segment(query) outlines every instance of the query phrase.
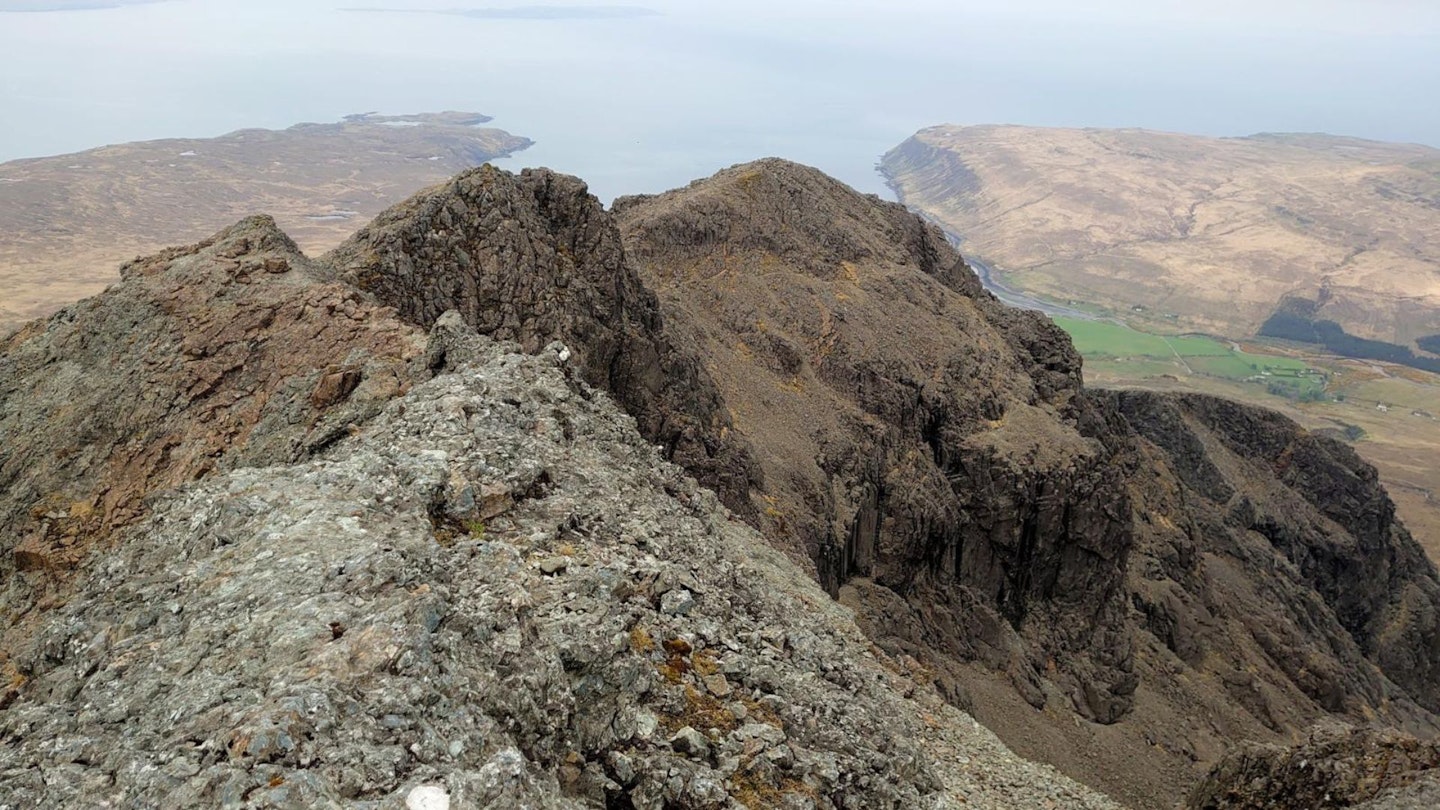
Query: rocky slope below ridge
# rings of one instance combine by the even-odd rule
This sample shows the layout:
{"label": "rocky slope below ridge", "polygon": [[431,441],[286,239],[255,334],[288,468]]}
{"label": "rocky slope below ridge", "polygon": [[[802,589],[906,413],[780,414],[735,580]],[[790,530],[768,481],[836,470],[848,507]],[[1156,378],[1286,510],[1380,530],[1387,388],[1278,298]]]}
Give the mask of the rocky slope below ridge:
{"label": "rocky slope below ridge", "polygon": [[1188,797],[1187,806],[1196,810],[1328,810],[1351,807],[1361,810],[1428,810],[1440,804],[1440,745],[1387,731],[1328,728],[1315,731],[1305,742],[1289,748],[1244,745],[1227,756]]}
{"label": "rocky slope below ridge", "polygon": [[[914,654],[936,669],[948,691],[1023,750],[1141,806],[1157,806],[1238,738],[1282,739],[1330,711],[1430,730],[1439,700],[1430,671],[1436,658],[1436,573],[1398,523],[1374,473],[1345,448],[1310,437],[1289,421],[1254,409],[1183,398],[1127,398],[1080,389],[1078,360],[1064,335],[1042,318],[1008,309],[992,299],[942,238],[900,207],[861,196],[817,172],[777,160],[734,168],[666,195],[616,201],[629,256],[661,298],[669,328],[700,348],[765,476],[756,496],[767,535],[804,546],[879,644]],[[1002,671],[1037,713],[1019,705],[970,660]],[[1075,724],[1069,710],[1111,725]],[[1224,474],[1195,476],[1196,463]]]}
{"label": "rocky slope below ridge", "polygon": [[[737,286],[718,297],[697,278],[688,281],[700,304],[720,298],[763,312],[760,333],[784,326],[754,368],[709,364],[734,425],[719,424],[720,438],[751,450],[764,468],[782,469],[796,442],[810,441],[811,424],[762,444],[746,431],[777,416],[759,384],[728,387],[727,374],[745,372],[762,382],[790,367],[784,388],[815,395],[813,359],[795,346],[825,346],[821,311],[794,290],[835,296],[830,323],[855,324],[830,335],[838,386],[808,415],[847,414],[824,446],[841,481],[855,470],[874,476],[814,507],[856,509],[837,516],[818,570],[830,572],[872,637],[891,650],[920,657],[954,703],[976,695],[975,707],[1021,748],[1146,806],[1161,806],[1194,777],[1193,761],[1215,759],[1229,739],[1278,737],[1329,710],[1421,725],[1429,718],[1367,660],[1389,650],[1382,666],[1399,673],[1425,659],[1434,570],[1405,568],[1405,536],[1387,516],[1384,495],[1357,460],[1307,446],[1303,431],[1249,409],[1201,419],[1192,403],[1171,398],[1125,403],[1078,389],[1078,361],[1062,336],[1042,319],[1004,309],[984,294],[961,260],[918,219],[792,164],[762,162],[660,199],[619,205],[621,220],[660,205],[656,243],[637,245],[637,267],[649,274],[675,232],[697,263],[725,262]],[[89,323],[122,322],[133,296],[154,310],[199,318],[210,301],[257,302],[251,331],[196,330],[193,358],[218,357],[193,407],[185,396],[160,411],[202,427],[229,392],[242,429],[176,474],[210,476],[241,463],[302,461],[365,422],[386,396],[395,396],[458,358],[333,276],[353,269],[270,261],[293,253],[265,222],[256,248],[220,242],[147,261],[154,290],[128,282],[95,302],[23,331],[6,352],[33,358],[7,386],[5,419],[26,412],[28,391],[42,391],[57,347],[94,354],[72,376],[102,381],[113,365],[127,383],[80,401],[112,421],[117,404],[140,401],[183,378],[145,371],[160,358],[127,350],[119,328],[87,332]],[[613,243],[614,227],[577,181],[537,171],[518,179],[494,172],[444,233],[427,231],[401,215],[376,228],[384,272],[409,267],[414,290],[465,306],[467,281],[539,291],[501,299],[513,308],[498,329],[600,322],[585,335],[614,335],[616,290],[629,287],[623,258],[565,258],[565,252]],[[339,345],[292,359],[287,374],[256,375],[277,361],[233,363],[244,350],[302,353],[305,332],[340,318],[325,305],[272,318],[273,300],[304,300],[317,285],[343,291],[333,310],[357,314],[359,339],[393,332],[373,365],[361,351],[356,368],[332,367]],[[1076,549],[1090,538],[1054,528],[1072,524],[1070,497],[1097,498],[1072,485],[1088,473],[1105,482],[1108,505],[1134,505],[1109,520],[1126,539],[1126,565],[1097,563]],[[1096,637],[1130,647],[1135,686],[1128,716],[1110,726],[1076,722],[1069,707],[1126,709],[1126,687],[1098,691],[1083,675],[1106,661],[1068,656],[1064,643]],[[913,526],[950,517],[923,500],[946,498],[942,477],[896,497],[926,462],[944,470],[948,458],[970,461],[960,529],[970,551]],[[666,308],[650,337],[678,354],[716,341],[657,284]],[[1027,588],[1006,604],[982,565],[952,571],[953,557],[978,551],[1008,561],[989,571]],[[816,312],[813,322],[748,295],[756,266],[772,271],[793,310]],[[457,264],[507,245],[511,260],[485,259],[486,273],[452,276],[454,264],[410,258],[435,243]],[[1367,615],[1340,615],[1327,598],[1352,588],[1386,597],[1387,607]],[[427,516],[447,543],[473,527],[474,514],[442,508]],[[80,475],[105,475],[100,466],[134,448],[117,441],[69,462]],[[772,476],[752,476],[760,521],[783,516]],[[21,607],[45,574],[8,571],[6,608]],[[1147,412],[1176,410],[1192,438],[1167,445],[1168,428],[1147,431]],[[6,651],[29,644],[52,601],[6,632]],[[1322,513],[1333,492],[1375,519],[1346,524]],[[476,509],[501,508],[512,490],[470,486]],[[17,501],[5,509],[41,522],[65,520],[72,511],[55,507],[35,514]],[[1105,572],[1119,603],[1081,600],[1095,595],[1093,571]],[[245,455],[247,447],[276,430],[281,456]],[[987,674],[994,667],[1045,711],[1035,711]],[[225,280],[175,301],[200,270]],[[594,375],[595,348],[576,345],[581,376]],[[912,322],[887,316],[877,299],[911,307]],[[283,417],[257,421],[256,402],[273,400]],[[871,355],[846,340],[882,334]],[[880,449],[870,464],[851,464],[856,448]],[[15,678],[0,700],[21,700],[27,687]],[[538,350],[544,330],[511,333]],[[692,420],[702,445],[716,422]],[[411,210],[437,216],[428,194]],[[270,344],[294,318],[304,327]],[[960,319],[974,338],[954,329],[942,317]],[[1325,583],[1332,566],[1352,578]],[[773,524],[780,546],[796,537]],[[934,540],[918,551],[899,542]],[[77,580],[62,563],[62,586]],[[908,441],[918,452],[891,452]],[[1326,553],[1305,554],[1312,540]],[[485,324],[478,305],[468,317]]]}
{"label": "rocky slope below ridge", "polygon": [[[329,281],[268,218],[255,216],[189,248],[172,249],[122,267],[122,283],[11,335],[0,344],[0,588],[4,596],[6,625],[12,633],[58,602],[77,563],[143,514],[147,497],[221,469],[296,461],[327,445],[414,381],[428,376],[422,336],[349,286]],[[0,671],[8,670],[8,646],[0,651]]]}
{"label": "rocky slope below ridge", "polygon": [[[150,502],[146,518],[123,529],[72,572],[68,598],[36,619],[32,633],[0,632],[20,677],[8,686],[0,716],[0,806],[400,807],[408,799],[445,794],[456,808],[1041,807],[1111,808],[1115,805],[1046,768],[1019,760],[978,724],[942,701],[923,679],[872,648],[844,608],[637,435],[632,420],[578,379],[557,343],[537,357],[473,334],[456,312],[439,319],[427,338],[384,309],[326,316],[410,341],[416,369],[440,373],[373,408],[361,402],[350,429],[291,464],[310,417],[256,421],[251,445],[273,434],[283,450],[268,460],[241,456]],[[211,297],[254,297],[257,284],[302,300],[336,287],[296,269],[246,281],[233,270],[289,250],[269,223],[257,219],[202,245],[155,258],[108,293],[49,321],[48,331],[87,335],[87,343],[127,348],[105,317],[151,294],[157,278],[212,279]],[[131,374],[117,378],[116,401],[172,394],[165,383]],[[141,309],[134,325],[143,332],[174,326],[164,313]],[[56,337],[38,328],[4,355]]]}

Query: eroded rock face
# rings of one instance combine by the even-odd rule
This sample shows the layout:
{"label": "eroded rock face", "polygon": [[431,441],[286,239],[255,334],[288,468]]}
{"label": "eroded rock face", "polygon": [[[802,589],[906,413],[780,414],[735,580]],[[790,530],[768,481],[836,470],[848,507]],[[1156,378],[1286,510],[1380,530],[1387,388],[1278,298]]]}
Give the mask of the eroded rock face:
{"label": "eroded rock face", "polygon": [[1227,756],[1188,797],[1187,806],[1195,810],[1326,810],[1352,807],[1367,810],[1420,810],[1434,806],[1440,792],[1440,745],[1391,731],[1331,728],[1315,732],[1306,743],[1288,748],[1276,746],[1244,746]]}
{"label": "eroded rock face", "polygon": [[[1204,599],[1185,607],[1137,595],[1137,603],[1174,649],[1195,660],[1217,644],[1200,628],[1214,625],[1217,612],[1231,613],[1221,624],[1243,623],[1246,634],[1264,649],[1262,658],[1326,710],[1358,716],[1396,701],[1440,712],[1440,581],[1435,568],[1399,522],[1373,468],[1341,442],[1309,433],[1279,414],[1217,398],[1197,395],[1173,396],[1135,391],[1112,394],[1121,412],[1148,444],[1161,449],[1192,495],[1181,514],[1171,516],[1187,527],[1167,575]],[[1255,572],[1245,610],[1227,611],[1227,577],[1203,559],[1204,554],[1221,555]],[[1400,717],[1421,714],[1401,708]]]}
{"label": "eroded rock face", "polygon": [[0,349],[0,551],[0,576],[13,583],[15,570],[63,573],[88,554],[91,544],[140,517],[146,496],[228,468],[298,460],[330,443],[428,371],[416,362],[424,347],[423,335],[349,285],[329,281],[266,216],[246,220],[197,245],[173,249],[125,265],[122,284],[14,333]]}
{"label": "eroded rock face", "polygon": [[684,466],[737,513],[754,518],[748,494],[755,472],[746,448],[730,436],[730,419],[702,363],[689,347],[676,345],[664,329],[656,300],[626,264],[615,224],[580,180],[545,170],[526,170],[516,176],[487,165],[390,209],[325,258],[343,278],[397,309],[405,319],[427,328],[443,312],[454,309],[483,334],[519,342],[528,352],[559,339],[577,354],[576,364],[589,382],[612,393],[635,419],[643,435],[666,449],[666,457]]}
{"label": "eroded rock face", "polygon": [[865,198],[815,170],[776,159],[734,168],[660,197],[619,199],[616,204],[627,251],[664,304],[670,327],[698,345],[765,474],[756,501],[768,534],[814,558],[822,584],[873,615],[872,630],[898,650],[913,645],[1007,669],[1037,708],[1048,700],[1039,685],[1046,667],[1082,715],[1109,724],[1125,714],[1134,686],[1121,583],[1130,541],[1126,493],[1107,448],[1082,426],[1078,357],[1062,332],[1040,316],[1006,309],[982,291],[974,275],[938,232],[899,206]]}
{"label": "eroded rock face", "polygon": [[438,347],[459,368],[416,387],[314,460],[220,472],[158,500],[146,519],[86,565],[74,594],[15,655],[27,681],[0,716],[0,804],[15,806],[396,807],[446,801],[454,808],[980,807],[1111,808],[1109,802],[1044,767],[1023,762],[894,661],[874,652],[845,609],[649,445],[606,397],[579,381],[555,344],[539,358],[470,334],[454,314],[438,321]]}

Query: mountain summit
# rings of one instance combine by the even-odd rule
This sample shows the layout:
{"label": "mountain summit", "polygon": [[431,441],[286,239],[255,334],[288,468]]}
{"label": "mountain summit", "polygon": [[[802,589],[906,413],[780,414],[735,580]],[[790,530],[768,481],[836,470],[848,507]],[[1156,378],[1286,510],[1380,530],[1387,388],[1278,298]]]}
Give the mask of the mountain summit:
{"label": "mountain summit", "polygon": [[[388,211],[328,256],[308,260],[267,218],[251,218],[207,241],[132,263],[109,291],[26,327],[0,345],[0,597],[11,620],[0,634],[0,785],[24,805],[397,806],[441,796],[460,807],[1109,807],[1094,787],[1136,807],[1171,805],[1238,741],[1285,742],[1322,717],[1433,732],[1440,703],[1440,582],[1369,469],[1349,449],[1268,412],[1210,398],[1085,390],[1069,339],[1041,315],[1009,309],[989,295],[940,233],[897,205],[859,194],[807,166],[765,159],[656,197],[623,198],[607,213],[579,180],[547,171],[471,170]],[[1018,759],[966,715],[970,712],[1019,751],[1067,774]]]}
{"label": "mountain summit", "polygon": [[628,255],[660,298],[669,328],[700,348],[764,476],[753,496],[767,536],[806,551],[825,586],[851,607],[878,645],[926,662],[947,694],[1012,740],[1022,753],[1062,764],[1070,773],[1144,807],[1159,803],[1236,738],[1279,740],[1328,712],[1433,729],[1440,634],[1431,618],[1440,599],[1435,569],[1399,523],[1372,470],[1343,444],[1315,437],[1275,414],[1208,398],[1090,391],[1081,387],[1080,359],[1062,331],[1040,315],[1008,308],[989,295],[942,235],[900,206],[864,196],[805,166],[769,159],[736,167],[662,196],[618,200],[615,206]]}

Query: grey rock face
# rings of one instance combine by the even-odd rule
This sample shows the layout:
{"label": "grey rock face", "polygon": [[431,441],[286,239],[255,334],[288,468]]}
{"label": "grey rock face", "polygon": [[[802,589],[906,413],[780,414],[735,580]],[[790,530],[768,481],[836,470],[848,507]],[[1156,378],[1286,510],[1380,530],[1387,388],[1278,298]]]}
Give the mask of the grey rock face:
{"label": "grey rock face", "polygon": [[[219,473],[165,497],[109,552],[94,556],[78,577],[75,593],[15,655],[29,681],[0,716],[0,806],[396,807],[441,790],[454,807],[1041,807],[1109,807],[1107,802],[1046,769],[1016,760],[993,737],[872,651],[846,610],[676,468],[663,462],[605,396],[582,384],[551,352],[536,358],[458,331],[454,320],[442,321],[451,353],[466,352],[474,361],[418,386],[315,460]],[[510,504],[478,527],[476,491],[516,492]],[[733,710],[705,691],[707,679],[722,679],[734,693]],[[694,604],[686,614],[660,610],[666,596],[684,590]],[[540,565],[559,556],[568,562],[546,574]]]}
{"label": "grey rock face", "polygon": [[684,466],[737,513],[754,519],[748,492],[756,473],[746,448],[731,437],[729,416],[698,356],[687,346],[677,345],[664,328],[656,300],[626,263],[614,223],[580,179],[543,170],[526,170],[516,176],[486,165],[390,209],[325,258],[347,280],[398,310],[401,316],[427,329],[442,312],[454,309],[482,334],[518,342],[531,353],[557,339],[577,353],[575,363],[589,383],[609,391],[636,420],[643,436],[664,447],[667,458]]}
{"label": "grey rock face", "polygon": [[1324,810],[1351,807],[1373,810],[1417,810],[1436,806],[1433,801],[1440,796],[1440,745],[1386,730],[1329,728],[1316,731],[1305,743],[1289,748],[1274,746],[1245,746],[1228,755],[1188,797],[1187,807],[1197,810]]}

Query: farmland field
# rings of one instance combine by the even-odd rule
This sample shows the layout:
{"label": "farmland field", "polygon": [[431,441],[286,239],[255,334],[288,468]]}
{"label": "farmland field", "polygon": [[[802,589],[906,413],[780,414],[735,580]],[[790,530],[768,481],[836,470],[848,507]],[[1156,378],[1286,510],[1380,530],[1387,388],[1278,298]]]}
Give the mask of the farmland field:
{"label": "farmland field", "polygon": [[1077,348],[1085,358],[1087,368],[1106,372],[1105,376],[1140,378],[1167,375],[1212,377],[1253,384],[1276,396],[1317,398],[1325,391],[1326,374],[1297,359],[1275,355],[1248,353],[1228,343],[1201,335],[1165,336],[1139,331],[1124,325],[1107,321],[1055,318],[1056,323],[1069,333]]}

